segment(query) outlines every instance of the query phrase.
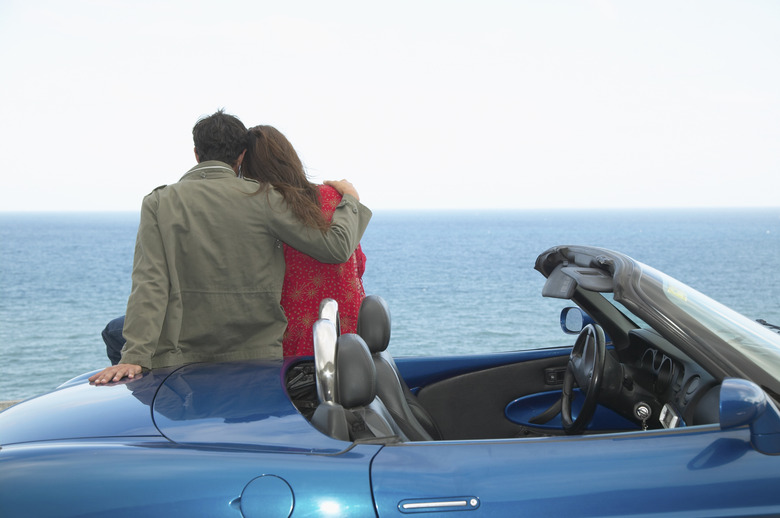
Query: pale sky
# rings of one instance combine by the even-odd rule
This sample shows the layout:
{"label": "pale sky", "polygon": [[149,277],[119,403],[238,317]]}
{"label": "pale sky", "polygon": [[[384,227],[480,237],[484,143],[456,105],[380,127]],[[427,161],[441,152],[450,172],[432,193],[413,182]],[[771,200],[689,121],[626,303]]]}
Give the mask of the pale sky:
{"label": "pale sky", "polygon": [[776,1],[630,1],[458,0],[328,1],[0,0],[0,148],[3,160],[0,211],[137,211],[143,196],[157,186],[177,181],[194,163],[191,129],[198,118],[223,107],[248,125],[271,124],[284,132],[299,152],[314,180],[349,178],[359,190],[363,202],[373,209],[684,207],[780,207],[780,3]]}

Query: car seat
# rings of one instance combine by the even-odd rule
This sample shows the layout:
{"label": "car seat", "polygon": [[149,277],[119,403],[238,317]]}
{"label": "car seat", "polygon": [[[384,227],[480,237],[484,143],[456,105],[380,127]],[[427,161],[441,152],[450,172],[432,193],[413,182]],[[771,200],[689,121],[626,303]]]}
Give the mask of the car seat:
{"label": "car seat", "polygon": [[388,305],[382,297],[375,295],[368,295],[362,302],[359,310],[357,332],[363,339],[367,345],[375,365],[377,381],[377,394],[398,425],[411,441],[441,440],[441,434],[430,413],[418,402],[417,398],[411,391],[401,375],[393,358],[387,350],[390,338],[391,320]]}
{"label": "car seat", "polygon": [[[314,412],[311,422],[317,429],[334,438],[347,441],[375,438],[396,438],[404,441],[408,439],[380,399],[376,397],[376,370],[368,348],[362,338],[355,334],[345,334],[337,337],[334,322],[320,318],[313,327],[316,374],[319,394],[321,386],[326,387],[330,386],[333,390],[324,390],[327,399],[321,399],[321,403]],[[323,351],[333,348],[332,365],[317,360],[318,351]]]}

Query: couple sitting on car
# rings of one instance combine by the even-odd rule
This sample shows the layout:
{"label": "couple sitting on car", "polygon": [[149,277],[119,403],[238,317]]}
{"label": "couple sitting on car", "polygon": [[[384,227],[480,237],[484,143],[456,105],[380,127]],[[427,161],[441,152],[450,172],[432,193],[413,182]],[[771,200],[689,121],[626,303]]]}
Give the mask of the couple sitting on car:
{"label": "couple sitting on car", "polygon": [[[346,179],[315,186],[308,180],[295,150],[283,134],[269,126],[256,126],[248,131],[237,118],[220,111],[197,122],[193,134],[197,163],[178,183],[156,189],[143,200],[126,316],[111,322],[103,333],[113,365],[88,378],[98,385],[138,376],[143,370],[192,362],[241,360],[311,353],[311,330],[322,298],[329,297],[339,302],[343,330],[355,332],[358,308],[364,295],[361,278],[366,265],[359,243],[372,212],[359,202],[358,192]],[[115,353],[125,340],[120,356]]]}

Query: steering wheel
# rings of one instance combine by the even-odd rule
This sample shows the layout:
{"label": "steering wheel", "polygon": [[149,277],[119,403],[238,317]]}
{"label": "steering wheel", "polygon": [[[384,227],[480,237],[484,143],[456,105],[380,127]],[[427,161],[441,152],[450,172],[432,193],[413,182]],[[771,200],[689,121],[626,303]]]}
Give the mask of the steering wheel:
{"label": "steering wheel", "polygon": [[[563,429],[568,434],[582,434],[592,419],[595,412],[605,367],[606,357],[605,335],[601,326],[594,324],[587,324],[580,333],[571,352],[564,377],[561,401],[561,416]],[[585,395],[585,400],[577,417],[573,420],[571,411],[573,395],[574,382]]]}

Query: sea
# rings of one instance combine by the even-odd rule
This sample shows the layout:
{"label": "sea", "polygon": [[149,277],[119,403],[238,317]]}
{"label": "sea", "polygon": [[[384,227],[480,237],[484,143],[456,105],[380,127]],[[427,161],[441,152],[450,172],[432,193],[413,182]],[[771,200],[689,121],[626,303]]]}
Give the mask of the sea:
{"label": "sea", "polygon": [[[568,302],[540,297],[544,279],[533,267],[537,256],[552,246],[580,244],[615,249],[664,272],[749,317],[780,325],[780,208],[755,209],[555,210],[535,211],[376,211],[361,243],[368,260],[363,282],[367,293],[380,295],[388,302],[392,316],[391,351],[395,356],[461,354],[571,345],[573,338],[560,330],[559,315]],[[73,377],[109,365],[100,333],[108,321],[125,313],[138,220],[138,213],[0,213],[0,401],[26,399],[53,389]]]}

